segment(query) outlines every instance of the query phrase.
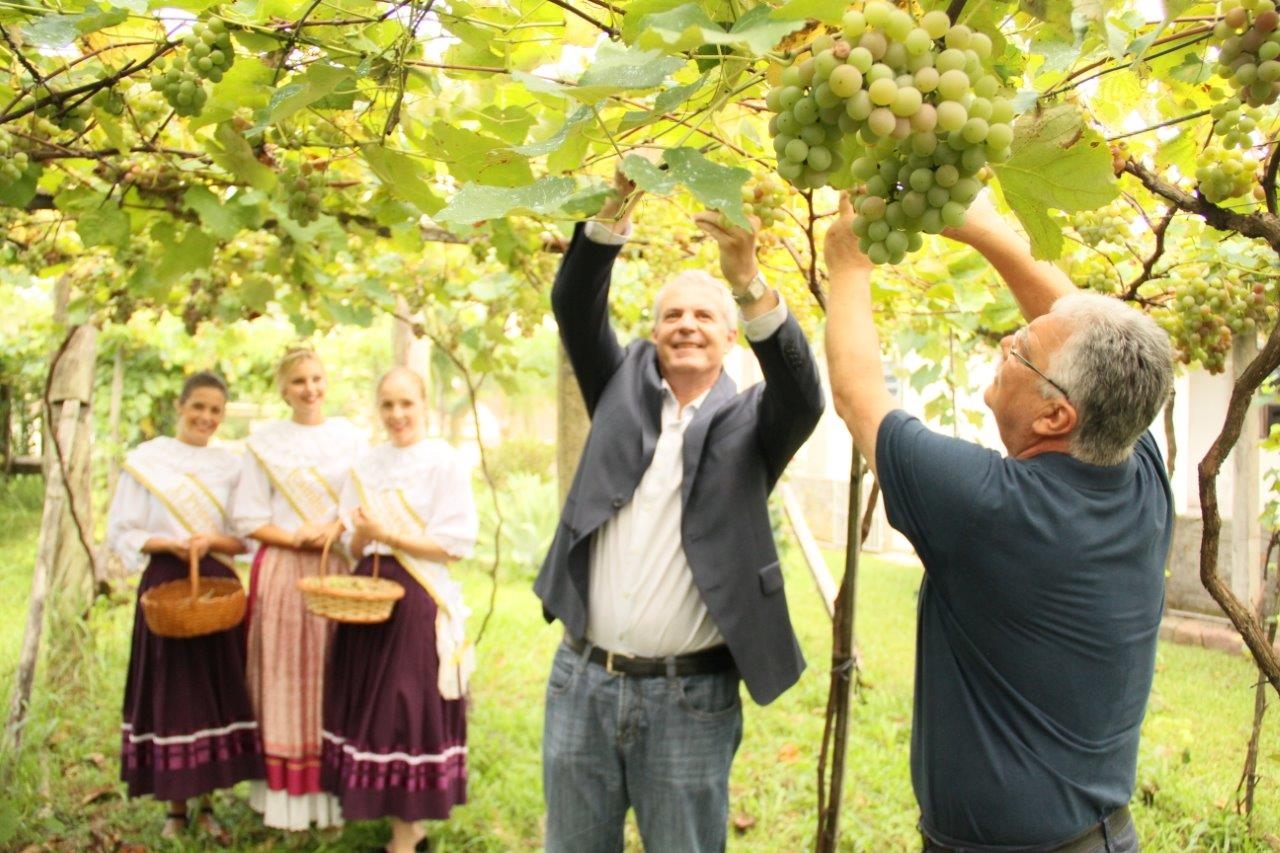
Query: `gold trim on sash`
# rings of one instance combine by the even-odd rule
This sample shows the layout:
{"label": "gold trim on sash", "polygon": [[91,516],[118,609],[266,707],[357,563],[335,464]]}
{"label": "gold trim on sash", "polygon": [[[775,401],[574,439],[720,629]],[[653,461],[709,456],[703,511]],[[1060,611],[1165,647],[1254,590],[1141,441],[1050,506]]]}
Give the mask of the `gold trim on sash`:
{"label": "gold trim on sash", "polygon": [[[338,505],[339,496],[314,465],[290,470],[286,473],[267,462],[261,454],[250,444],[246,444],[247,449],[265,473],[274,489],[282,495],[298,517],[305,523],[319,519]],[[298,476],[309,478],[312,482],[309,486],[298,480]],[[327,502],[320,498],[318,491],[322,491],[328,498]],[[316,485],[320,487],[317,492]]]}
{"label": "gold trim on sash", "polygon": [[[184,473],[177,484],[189,484],[195,487],[196,493],[179,488],[167,492],[141,472],[136,466],[126,461],[121,467],[127,472],[167,509],[190,535],[205,532],[221,532],[225,521],[226,510],[202,481],[193,473]],[[234,568],[234,560],[225,554],[210,552],[209,556],[230,568]],[[201,504],[196,495],[202,496],[217,512],[216,518],[207,504]]]}

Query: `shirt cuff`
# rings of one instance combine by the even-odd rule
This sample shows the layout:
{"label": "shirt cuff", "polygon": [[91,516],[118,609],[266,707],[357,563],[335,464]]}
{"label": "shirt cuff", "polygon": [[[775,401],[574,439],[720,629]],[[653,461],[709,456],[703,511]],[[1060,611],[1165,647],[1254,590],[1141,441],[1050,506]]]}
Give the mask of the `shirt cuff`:
{"label": "shirt cuff", "polygon": [[584,235],[592,242],[605,245],[622,245],[626,243],[631,233],[631,227],[629,222],[624,232],[616,233],[603,223],[596,220],[588,220],[584,226]]}
{"label": "shirt cuff", "polygon": [[761,341],[773,335],[784,323],[788,316],[788,310],[780,294],[778,294],[778,305],[767,312],[750,320],[743,320],[743,326],[746,337],[749,341]]}

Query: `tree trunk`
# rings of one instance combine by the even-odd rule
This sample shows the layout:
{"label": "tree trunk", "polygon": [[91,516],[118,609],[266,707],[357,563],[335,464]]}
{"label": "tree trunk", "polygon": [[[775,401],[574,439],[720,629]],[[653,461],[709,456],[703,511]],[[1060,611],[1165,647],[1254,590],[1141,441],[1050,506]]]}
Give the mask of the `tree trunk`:
{"label": "tree trunk", "polygon": [[855,639],[856,595],[858,568],[862,542],[861,523],[863,465],[861,455],[855,447],[853,451],[850,479],[845,571],[835,605],[829,694],[822,748],[818,766],[818,829],[815,846],[818,853],[833,853],[837,850],[839,835],[838,829],[847,752],[851,691],[858,678]]}
{"label": "tree trunk", "polygon": [[557,398],[557,431],[556,468],[561,505],[566,498],[589,431],[590,423],[577,383],[567,356],[561,346],[558,353]]}

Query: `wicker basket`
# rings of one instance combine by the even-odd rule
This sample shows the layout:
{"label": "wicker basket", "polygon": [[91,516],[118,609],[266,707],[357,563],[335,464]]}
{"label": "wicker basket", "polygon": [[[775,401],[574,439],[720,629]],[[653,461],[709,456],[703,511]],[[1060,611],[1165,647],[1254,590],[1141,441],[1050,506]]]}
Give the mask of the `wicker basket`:
{"label": "wicker basket", "polygon": [[326,576],[327,560],[335,533],[326,538],[322,552],[319,576],[301,578],[296,582],[310,613],[340,622],[362,624],[377,624],[389,619],[396,602],[405,595],[404,587],[395,581],[379,577],[379,554],[375,550],[372,576],[345,575],[341,576]]}
{"label": "wicker basket", "polygon": [[192,638],[223,631],[236,626],[243,620],[246,608],[246,596],[239,578],[213,577],[201,577],[199,573],[200,557],[192,552],[189,559],[189,578],[161,583],[142,594],[141,603],[146,624],[155,635],[171,638]]}

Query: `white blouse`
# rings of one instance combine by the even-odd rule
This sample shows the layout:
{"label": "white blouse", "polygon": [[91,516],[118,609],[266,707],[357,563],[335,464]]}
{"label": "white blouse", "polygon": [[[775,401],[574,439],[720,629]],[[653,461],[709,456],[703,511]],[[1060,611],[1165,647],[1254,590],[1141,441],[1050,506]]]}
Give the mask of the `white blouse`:
{"label": "white blouse", "polygon": [[345,418],[329,418],[317,425],[303,425],[288,420],[269,423],[254,431],[248,439],[240,484],[232,511],[232,524],[239,535],[247,536],[269,523],[290,533],[305,522],[288,498],[274,485],[268,473],[258,461],[259,456],[276,470],[294,474],[305,470],[321,480],[336,502],[323,517],[311,520],[329,521],[337,516],[336,499],[341,493],[353,460],[367,450],[368,442],[363,432]]}
{"label": "white blouse", "polygon": [[[436,439],[425,439],[408,447],[398,447],[388,443],[376,446],[357,462],[353,470],[365,490],[400,490],[406,503],[424,523],[420,530],[405,533],[429,536],[454,558],[464,558],[470,555],[478,534],[478,520],[472,492],[470,472],[459,453],[446,442]],[[341,517],[345,527],[344,542],[349,545],[353,529],[351,514],[361,503],[361,495],[353,477],[348,477],[341,496]],[[391,554],[391,549],[383,543],[368,543],[363,550],[365,555],[374,553]]]}
{"label": "white blouse", "polygon": [[[131,571],[141,571],[149,557],[142,549],[148,538],[159,537],[184,541],[192,535],[163,502],[155,496],[127,470],[122,470],[110,507],[107,528],[107,544]],[[233,499],[240,472],[240,460],[235,454],[222,448],[190,445],[170,437],[158,437],[140,445],[128,454],[125,464],[145,475],[151,474],[157,478],[195,476],[213,499],[225,509]],[[230,529],[225,516],[219,533],[228,534]]]}

